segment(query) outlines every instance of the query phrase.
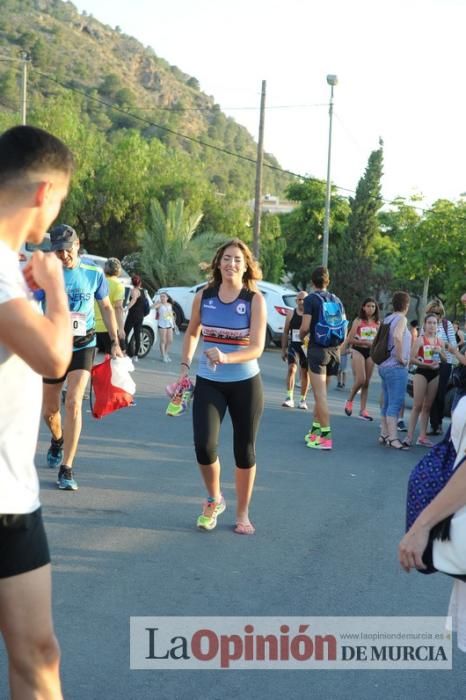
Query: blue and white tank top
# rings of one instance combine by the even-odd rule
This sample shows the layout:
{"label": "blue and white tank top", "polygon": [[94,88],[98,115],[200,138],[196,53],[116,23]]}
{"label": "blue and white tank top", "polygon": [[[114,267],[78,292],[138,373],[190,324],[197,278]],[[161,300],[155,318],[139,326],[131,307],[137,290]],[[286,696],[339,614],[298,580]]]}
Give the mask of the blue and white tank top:
{"label": "blue and white tank top", "polygon": [[64,268],[64,281],[72,320],[74,341],[73,346],[73,351],[96,345],[95,330],[94,300],[101,300],[108,296],[108,284],[102,269],[84,258],[80,258],[75,268]]}
{"label": "blue and white tank top", "polygon": [[251,306],[254,293],[246,289],[241,290],[237,298],[229,303],[222,302],[219,297],[219,287],[207,287],[202,294],[200,310],[202,345],[197,374],[201,377],[214,381],[224,382],[239,381],[251,378],[260,372],[257,359],[241,363],[217,364],[215,371],[209,365],[204,351],[214,347],[227,354],[237,352],[250,344],[250,333]]}

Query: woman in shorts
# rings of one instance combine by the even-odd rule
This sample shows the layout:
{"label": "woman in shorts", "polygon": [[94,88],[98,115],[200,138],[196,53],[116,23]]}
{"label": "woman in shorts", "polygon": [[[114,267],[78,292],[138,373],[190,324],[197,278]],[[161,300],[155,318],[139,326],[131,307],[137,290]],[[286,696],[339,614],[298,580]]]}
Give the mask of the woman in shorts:
{"label": "woman in shorts", "polygon": [[351,416],[353,409],[353,401],[359,390],[361,390],[359,418],[366,421],[373,421],[372,417],[367,410],[367,400],[370,380],[374,369],[374,364],[370,356],[370,348],[379,327],[379,310],[376,300],[369,296],[363,302],[358,315],[354,321],[343,346],[342,351],[351,346],[352,350],[352,365],[354,382],[344,409],[347,416]]}

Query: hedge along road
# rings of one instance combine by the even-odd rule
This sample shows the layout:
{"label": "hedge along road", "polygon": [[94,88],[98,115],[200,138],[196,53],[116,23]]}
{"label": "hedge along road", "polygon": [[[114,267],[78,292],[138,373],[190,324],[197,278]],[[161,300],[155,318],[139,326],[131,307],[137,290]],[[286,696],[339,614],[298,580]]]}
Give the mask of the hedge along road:
{"label": "hedge along road", "polygon": [[[347,394],[330,387],[330,404],[334,434],[334,451],[323,453],[306,448],[302,439],[309,426],[310,412],[281,408],[286,368],[277,349],[267,351],[260,362],[267,401],[257,444],[258,472],[251,513],[258,532],[252,538],[234,535],[234,478],[230,424],[227,419],[222,429],[220,454],[223,461],[223,488],[228,506],[215,531],[203,534],[194,528],[204,494],[194,457],[190,416],[166,418],[164,386],[175,377],[182,336],[175,339],[172,364],[161,364],[156,348],[138,365],[134,375],[138,388],[136,405],[96,422],[87,409],[76,467],[79,492],[59,492],[54,485],[55,473],[44,466],[48,435],[41,429],[37,458],[45,519],[53,558],[55,626],[62,650],[62,676],[66,700],[149,698],[177,699],[284,698],[438,698],[462,693],[464,678],[460,671],[465,658],[455,650],[453,671],[389,671],[344,671],[237,670],[224,673],[204,671],[136,671],[129,668],[129,616],[240,616],[244,618],[263,616],[421,616],[446,614],[451,583],[446,577],[403,573],[397,562],[397,545],[403,531],[406,483],[410,468],[423,452],[419,448],[403,454],[377,445],[378,424],[345,417],[342,407]],[[376,417],[380,385],[376,379],[372,385],[369,408]],[[7,697],[5,654],[1,652],[0,698]]]}

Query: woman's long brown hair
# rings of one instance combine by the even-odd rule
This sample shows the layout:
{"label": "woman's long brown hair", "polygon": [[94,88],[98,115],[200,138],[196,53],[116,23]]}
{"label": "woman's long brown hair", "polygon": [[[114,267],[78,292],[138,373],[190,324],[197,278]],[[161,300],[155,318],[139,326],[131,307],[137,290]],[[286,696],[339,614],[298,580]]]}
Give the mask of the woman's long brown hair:
{"label": "woman's long brown hair", "polygon": [[219,267],[221,259],[226,249],[231,246],[239,248],[243,254],[246,266],[246,270],[243,275],[243,284],[248,290],[255,291],[257,288],[256,281],[262,279],[262,273],[258,264],[248,246],[240,238],[232,238],[223,243],[217,250],[213,258],[211,265],[211,269],[209,281],[209,286],[219,286],[222,281],[221,273]]}

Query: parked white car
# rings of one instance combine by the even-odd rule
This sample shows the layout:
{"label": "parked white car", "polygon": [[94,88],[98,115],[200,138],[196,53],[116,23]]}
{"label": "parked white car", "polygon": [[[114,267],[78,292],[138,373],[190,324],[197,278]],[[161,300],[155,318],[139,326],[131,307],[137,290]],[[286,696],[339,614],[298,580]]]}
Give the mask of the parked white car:
{"label": "parked white car", "polygon": [[[259,281],[257,286],[265,298],[267,310],[266,348],[273,342],[277,345],[281,344],[281,339],[288,311],[294,309],[296,304],[296,290],[265,281]],[[189,322],[193,300],[196,293],[205,286],[206,281],[190,287],[164,287],[158,290],[153,300],[158,303],[160,294],[165,291],[173,301],[173,306],[177,325],[180,326]]]}

